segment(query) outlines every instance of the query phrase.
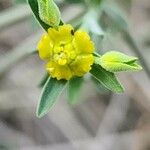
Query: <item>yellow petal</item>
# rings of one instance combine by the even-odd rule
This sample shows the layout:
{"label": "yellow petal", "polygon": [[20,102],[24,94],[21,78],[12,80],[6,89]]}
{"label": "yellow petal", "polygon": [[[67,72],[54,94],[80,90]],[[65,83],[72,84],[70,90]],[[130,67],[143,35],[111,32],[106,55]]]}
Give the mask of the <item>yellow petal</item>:
{"label": "yellow petal", "polygon": [[86,55],[81,55],[77,56],[76,60],[70,65],[71,69],[74,73],[74,75],[78,76],[82,76],[86,73],[90,71],[91,67],[91,66],[94,62],[94,58],[92,54],[88,54]]}
{"label": "yellow petal", "polygon": [[48,71],[53,78],[57,78],[58,80],[62,79],[69,80],[72,76],[72,75],[71,71],[69,67],[65,65],[65,66],[60,65],[52,61],[50,61],[47,65],[46,67]]}
{"label": "yellow petal", "polygon": [[75,32],[73,43],[75,47],[79,53],[93,53],[93,52],[95,48],[94,49],[94,44],[90,39],[89,35],[84,31],[78,30],[80,31]]}
{"label": "yellow petal", "polygon": [[58,29],[57,31],[55,28],[49,28],[48,30],[48,34],[50,38],[51,38],[54,43],[58,42],[57,41],[57,38],[59,35]]}
{"label": "yellow petal", "polygon": [[65,44],[71,42],[73,38],[72,31],[73,31],[73,27],[70,25],[61,25],[63,26],[60,26],[59,25],[58,30],[54,28],[50,28],[48,29],[48,33],[51,39],[57,44]]}
{"label": "yellow petal", "polygon": [[53,44],[51,40],[48,35],[49,34],[44,34],[38,44],[37,50],[38,48],[40,58],[45,60],[49,59],[52,54]]}

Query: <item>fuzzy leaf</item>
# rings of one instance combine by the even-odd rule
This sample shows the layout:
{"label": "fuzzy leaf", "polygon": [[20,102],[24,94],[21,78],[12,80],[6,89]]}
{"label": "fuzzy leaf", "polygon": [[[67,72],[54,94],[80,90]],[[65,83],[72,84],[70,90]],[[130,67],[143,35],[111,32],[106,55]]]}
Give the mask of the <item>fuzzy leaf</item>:
{"label": "fuzzy leaf", "polygon": [[66,0],[67,2],[72,3],[83,3],[85,1],[81,0]]}
{"label": "fuzzy leaf", "polygon": [[54,78],[50,78],[50,76],[46,83],[43,89],[40,99],[39,104],[37,108],[37,117],[41,118],[42,117],[47,114],[50,109],[53,105],[57,99],[58,97],[61,93],[66,85],[67,81],[65,80],[58,80]]}
{"label": "fuzzy leaf", "polygon": [[53,27],[57,27],[59,25],[60,21],[60,13],[59,9],[53,0],[37,0],[38,4],[39,15],[42,21],[48,25]]}
{"label": "fuzzy leaf", "polygon": [[108,94],[110,93],[110,90],[109,90],[102,85],[95,77],[91,76],[91,79],[95,87],[97,93],[101,95],[105,94],[103,95]]}
{"label": "fuzzy leaf", "polygon": [[14,0],[14,2],[18,4],[22,3],[26,3],[26,0]]}
{"label": "fuzzy leaf", "polygon": [[100,83],[108,89],[114,92],[118,93],[122,93],[124,90],[124,89],[120,83],[117,79],[115,75],[114,74],[114,73],[109,72],[102,68],[100,65],[94,64],[92,67],[91,71],[90,72]]}
{"label": "fuzzy leaf", "polygon": [[96,62],[100,65],[105,69],[108,71],[113,72],[128,71],[137,71],[142,69],[140,65],[137,64],[137,62],[138,58],[126,55],[120,52],[113,51],[109,52],[108,52],[103,55],[99,58],[99,61],[97,57]]}
{"label": "fuzzy leaf", "polygon": [[68,93],[68,102],[71,104],[76,104],[78,102],[79,96],[83,82],[83,80],[84,82],[83,77],[74,77],[76,78],[72,78],[69,82]]}
{"label": "fuzzy leaf", "polygon": [[[47,30],[52,26],[48,25],[41,20],[39,16],[38,8],[38,4],[37,0],[28,0],[28,2],[35,17],[43,28],[43,29],[47,31]],[[62,23],[64,22],[60,21],[60,25],[64,24]]]}
{"label": "fuzzy leaf", "polygon": [[40,19],[38,9],[38,5],[37,0],[28,0],[28,2],[35,17],[43,28],[47,31],[51,26],[50,26],[46,24]]}
{"label": "fuzzy leaf", "polygon": [[42,78],[38,85],[39,88],[40,86],[40,88],[44,86],[46,82],[49,78],[50,77],[49,73],[46,72],[44,76]]}

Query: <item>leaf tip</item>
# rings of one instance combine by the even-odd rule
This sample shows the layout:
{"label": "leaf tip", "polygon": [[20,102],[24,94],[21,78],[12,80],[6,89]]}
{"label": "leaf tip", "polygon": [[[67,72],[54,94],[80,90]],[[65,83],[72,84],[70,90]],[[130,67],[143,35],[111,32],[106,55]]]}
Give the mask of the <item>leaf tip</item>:
{"label": "leaf tip", "polygon": [[138,67],[137,71],[141,71],[143,69],[142,66],[138,65]]}
{"label": "leaf tip", "polygon": [[40,119],[45,116],[48,112],[46,109],[41,109],[40,104],[37,106],[36,113],[36,117]]}
{"label": "leaf tip", "polygon": [[115,92],[119,94],[125,93],[123,92],[125,91],[123,86],[121,86],[120,89],[119,89]]}
{"label": "leaf tip", "polygon": [[36,112],[36,117],[40,119],[41,118],[45,116],[46,114],[47,113],[40,111],[38,108]]}

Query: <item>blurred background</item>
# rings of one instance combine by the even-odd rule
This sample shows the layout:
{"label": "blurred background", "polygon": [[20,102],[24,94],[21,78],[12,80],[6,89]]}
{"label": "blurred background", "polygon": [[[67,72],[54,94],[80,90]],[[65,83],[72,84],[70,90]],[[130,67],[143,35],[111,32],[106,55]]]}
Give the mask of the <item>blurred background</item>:
{"label": "blurred background", "polygon": [[[110,50],[118,50],[130,55],[138,56],[144,69],[140,72],[134,73],[123,73],[119,74],[119,78],[125,87],[125,94],[114,94],[93,82],[86,80],[82,88],[80,98],[80,103],[75,106],[70,106],[67,102],[67,93],[65,92],[62,94],[48,115],[41,119],[36,118],[35,113],[38,100],[41,90],[38,85],[44,73],[44,63],[39,59],[37,54],[33,53],[37,43],[43,31],[33,17],[29,7],[24,0],[0,0],[0,150],[60,150],[150,150],[150,61],[150,0],[107,0],[104,9],[100,6],[98,10],[100,10],[98,23],[101,28],[101,32],[104,36],[92,34],[93,38],[100,53]],[[83,25],[87,21],[85,16],[87,8],[85,4],[79,0],[58,0],[56,1],[60,8],[62,13],[62,17],[65,22],[71,22],[74,26]]]}

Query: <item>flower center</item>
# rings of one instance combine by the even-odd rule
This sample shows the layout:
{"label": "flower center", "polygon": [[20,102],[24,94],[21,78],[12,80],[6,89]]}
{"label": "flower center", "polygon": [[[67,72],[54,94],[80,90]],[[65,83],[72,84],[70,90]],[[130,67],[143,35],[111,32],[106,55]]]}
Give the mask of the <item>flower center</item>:
{"label": "flower center", "polygon": [[75,60],[76,56],[76,53],[74,48],[72,44],[73,43],[68,43],[70,44],[63,44],[56,46],[54,46],[53,52],[54,50],[53,60],[60,65],[67,65],[71,63],[71,62]]}

